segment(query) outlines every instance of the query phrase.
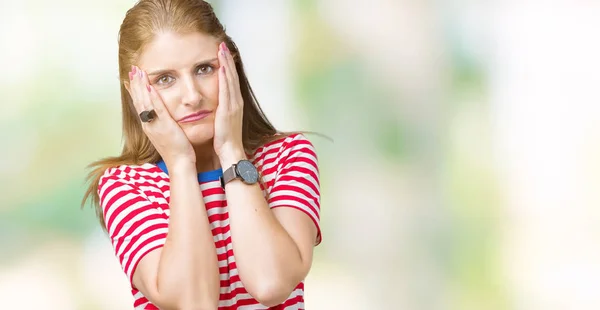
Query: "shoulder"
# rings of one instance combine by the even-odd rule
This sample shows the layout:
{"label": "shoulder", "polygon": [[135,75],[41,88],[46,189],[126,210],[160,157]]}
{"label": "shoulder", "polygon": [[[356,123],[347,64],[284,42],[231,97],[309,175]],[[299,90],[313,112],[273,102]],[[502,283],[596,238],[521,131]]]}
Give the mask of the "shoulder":
{"label": "shoulder", "polygon": [[295,133],[288,135],[282,135],[282,137],[271,141],[265,144],[261,147],[257,149],[253,156],[256,161],[271,160],[275,160],[279,161],[291,156],[295,153],[300,153],[312,156],[316,160],[317,154],[314,146],[306,136],[300,133]]}
{"label": "shoulder", "polygon": [[168,181],[165,176],[161,176],[162,171],[156,165],[147,163],[142,165],[124,165],[112,167],[105,170],[98,183],[98,189],[99,205],[102,211],[106,227],[111,236],[126,232],[120,230],[122,226],[126,224],[132,227],[130,220],[134,222],[160,211],[152,211],[153,205],[157,198],[155,193],[161,191],[164,187],[168,188]]}
{"label": "shoulder", "polygon": [[99,178],[98,189],[101,198],[102,191],[111,186],[116,184],[123,185],[127,185],[130,187],[138,187],[144,184],[156,184],[166,180],[163,172],[154,164],[147,163],[140,165],[122,165],[109,168],[104,171],[103,175]]}

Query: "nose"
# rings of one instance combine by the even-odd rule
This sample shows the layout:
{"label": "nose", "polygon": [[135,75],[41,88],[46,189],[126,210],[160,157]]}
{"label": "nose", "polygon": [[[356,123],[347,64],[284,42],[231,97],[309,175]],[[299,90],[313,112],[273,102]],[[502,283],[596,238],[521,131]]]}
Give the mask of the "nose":
{"label": "nose", "polygon": [[189,106],[199,105],[202,99],[201,91],[200,90],[200,86],[195,79],[191,77],[183,78],[182,89],[182,104]]}

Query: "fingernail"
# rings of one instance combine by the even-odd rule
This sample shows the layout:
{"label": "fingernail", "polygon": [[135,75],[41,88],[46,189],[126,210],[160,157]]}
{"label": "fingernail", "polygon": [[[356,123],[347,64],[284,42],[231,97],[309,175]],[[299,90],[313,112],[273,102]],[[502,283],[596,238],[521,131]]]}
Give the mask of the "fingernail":
{"label": "fingernail", "polygon": [[227,46],[225,42],[222,43],[223,47],[224,52],[225,51],[229,51]]}
{"label": "fingernail", "polygon": [[133,73],[131,72],[129,72],[129,77],[131,81],[133,78]]}
{"label": "fingernail", "polygon": [[151,93],[151,88],[147,83],[146,87],[149,93],[150,91]]}
{"label": "fingernail", "polygon": [[136,72],[136,67],[132,65],[132,69],[131,70],[134,75]]}

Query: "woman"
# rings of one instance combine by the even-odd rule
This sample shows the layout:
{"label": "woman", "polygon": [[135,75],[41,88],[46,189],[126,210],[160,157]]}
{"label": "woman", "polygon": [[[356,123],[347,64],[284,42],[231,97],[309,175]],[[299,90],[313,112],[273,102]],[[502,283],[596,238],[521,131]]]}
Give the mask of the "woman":
{"label": "woman", "polygon": [[121,155],[92,163],[91,184],[84,200],[92,197],[101,223],[111,238],[116,255],[130,281],[135,309],[303,309],[303,281],[310,269],[314,246],[320,242],[319,216],[320,200],[317,160],[313,145],[300,133],[279,133],[265,117],[256,100],[246,77],[241,59],[234,42],[228,37],[209,4],[199,0],[141,0],[128,11],[120,29],[119,44],[119,66],[123,120],[124,147]]}

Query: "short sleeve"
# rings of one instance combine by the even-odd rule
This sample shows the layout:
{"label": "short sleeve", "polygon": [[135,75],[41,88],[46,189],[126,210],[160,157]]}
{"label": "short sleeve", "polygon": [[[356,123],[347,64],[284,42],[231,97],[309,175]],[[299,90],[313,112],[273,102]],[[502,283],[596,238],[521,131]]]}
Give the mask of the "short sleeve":
{"label": "short sleeve", "polygon": [[160,207],[150,201],[135,183],[131,183],[121,177],[118,173],[118,169],[112,168],[100,179],[98,191],[106,227],[116,255],[133,288],[133,276],[136,268],[141,259],[152,250],[163,247],[167,236],[168,228],[168,217]]}
{"label": "short sleeve", "polygon": [[315,149],[311,142],[302,135],[298,134],[287,138],[283,141],[277,160],[278,170],[272,187],[269,194],[268,204],[271,208],[284,207],[288,207],[295,208],[304,212],[311,218],[316,226],[318,232],[315,244],[317,245],[321,242],[320,215],[320,187],[318,161]]}

